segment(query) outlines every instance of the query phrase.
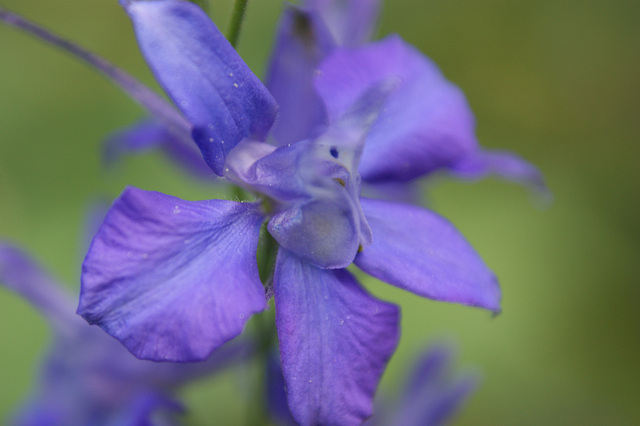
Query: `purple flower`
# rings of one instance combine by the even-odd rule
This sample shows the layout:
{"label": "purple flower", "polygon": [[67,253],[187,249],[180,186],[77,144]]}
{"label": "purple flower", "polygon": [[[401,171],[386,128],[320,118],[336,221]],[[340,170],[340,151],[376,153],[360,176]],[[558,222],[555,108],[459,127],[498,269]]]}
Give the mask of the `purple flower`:
{"label": "purple flower", "polygon": [[232,360],[245,358],[249,354],[244,344],[225,347],[205,363],[191,364],[156,363],[136,359],[116,341],[101,331],[89,326],[74,313],[74,298],[26,254],[8,243],[0,242],[0,282],[22,296],[41,312],[51,326],[54,336],[49,349],[42,362],[38,382],[29,399],[17,413],[14,422],[18,425],[133,425],[148,424],[152,417],[155,424],[173,424],[173,414],[184,411],[182,406],[171,398],[171,390],[183,383],[228,365]]}
{"label": "purple flower", "polygon": [[377,2],[354,2],[350,13],[362,12],[351,34],[344,26],[347,21],[329,21],[330,29],[316,12],[333,11],[334,2],[309,2],[315,9],[286,9],[265,88],[205,14],[191,3],[174,0],[122,2],[132,20],[141,50],[162,86],[191,125],[191,135],[213,172],[259,195],[257,201],[244,203],[225,200],[190,201],[128,187],[113,204],[84,259],[79,314],[121,341],[137,357],[155,360],[191,361],[204,359],[226,342],[240,334],[250,316],[268,307],[255,258],[262,223],[279,245],[273,280],[279,343],[289,406],[296,421],[303,424],[359,424],[371,415],[373,395],[382,372],[398,342],[398,307],[372,297],[345,268],[353,263],[374,277],[427,298],[499,310],[500,291],[495,276],[453,226],[436,214],[416,206],[360,197],[362,183],[393,184],[408,182],[437,170],[449,168],[478,153],[473,117],[461,91],[445,79],[434,64],[396,36],[369,45],[357,46],[370,33]]}
{"label": "purple flower", "polygon": [[371,426],[382,425],[430,426],[447,424],[459,410],[477,386],[478,379],[476,375],[470,373],[454,375],[452,371],[452,363],[454,356],[454,351],[450,345],[439,344],[428,348],[419,355],[407,376],[402,390],[388,399],[380,399],[375,403],[378,409],[377,414],[364,424]]}
{"label": "purple flower", "polygon": [[[432,426],[446,424],[459,410],[477,386],[477,376],[472,374],[462,374],[454,376],[452,372],[453,350],[450,345],[439,344],[422,351],[409,372],[400,392],[395,392],[386,398],[376,397],[374,416],[368,419],[365,424],[371,426],[377,425]],[[267,402],[271,416],[281,424],[292,425],[296,424],[291,415],[286,398],[285,386],[280,363],[271,356],[267,368]]]}

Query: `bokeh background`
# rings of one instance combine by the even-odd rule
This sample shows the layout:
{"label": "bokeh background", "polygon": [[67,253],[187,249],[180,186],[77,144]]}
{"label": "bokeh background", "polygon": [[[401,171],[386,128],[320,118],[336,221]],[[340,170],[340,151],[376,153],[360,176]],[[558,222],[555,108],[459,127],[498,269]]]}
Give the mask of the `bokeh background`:
{"label": "bokeh background", "polygon": [[[464,183],[441,177],[424,184],[425,196],[433,208],[450,219],[469,239],[502,281],[503,313],[495,318],[480,310],[425,300],[371,280],[364,282],[375,295],[402,305],[402,340],[381,384],[380,393],[394,394],[404,376],[406,366],[427,343],[443,339],[458,342],[457,368],[482,372],[482,385],[455,420],[460,425],[557,424],[640,424],[640,228],[638,218],[640,203],[640,82],[640,3],[632,0],[486,0],[393,0],[385,3],[378,37],[397,32],[436,61],[448,77],[465,91],[477,117],[477,133],[484,146],[514,150],[541,168],[555,197],[548,207],[514,184],[492,179],[476,183]],[[114,198],[127,184],[195,200],[227,195],[216,185],[193,181],[158,153],[128,158],[110,173],[101,168],[98,152],[102,141],[111,131],[143,117],[144,112],[106,80],[77,61],[13,29],[0,25],[0,236],[26,248],[73,291],[77,292],[82,242],[80,234],[88,202],[98,196]],[[26,16],[100,54],[157,88],[137,49],[128,20],[115,0],[2,0],[2,5]],[[0,287],[0,423],[29,392],[49,336],[46,323],[25,301]],[[246,371],[238,369],[196,383],[180,391],[189,406],[188,424],[239,424],[245,417]],[[240,53],[261,77],[283,1],[256,0],[250,4],[239,46]],[[230,9],[230,1],[210,0],[213,18],[224,30]]]}

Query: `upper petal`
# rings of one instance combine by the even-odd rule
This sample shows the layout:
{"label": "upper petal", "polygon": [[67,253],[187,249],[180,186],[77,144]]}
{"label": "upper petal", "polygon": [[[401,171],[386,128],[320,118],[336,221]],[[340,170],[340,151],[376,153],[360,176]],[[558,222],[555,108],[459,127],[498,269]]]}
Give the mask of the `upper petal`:
{"label": "upper petal", "polygon": [[285,10],[280,23],[265,83],[279,105],[279,114],[272,133],[277,144],[284,145],[306,139],[316,135],[321,127],[326,126],[327,121],[325,108],[313,85],[313,78],[321,61],[334,49],[335,43],[321,19],[311,11],[289,6]]}
{"label": "upper petal", "polygon": [[156,77],[175,103],[194,126],[193,135],[207,162],[214,172],[221,175],[225,157],[230,150],[245,137],[250,136],[263,141],[276,115],[277,106],[273,98],[203,11],[191,2],[174,0],[142,1],[121,0],[132,20],[140,48]]}
{"label": "upper petal", "polygon": [[276,317],[282,364],[288,395],[289,407],[296,421],[303,425],[328,424],[361,424],[372,412],[372,400],[379,380],[389,359],[394,351],[399,337],[399,309],[395,306],[378,300],[368,294],[346,270],[325,270],[316,268],[290,253],[281,249],[278,255],[274,279]]}
{"label": "upper petal", "polygon": [[365,181],[407,181],[439,168],[448,166],[477,148],[474,118],[463,94],[456,86],[446,80],[434,63],[396,36],[392,36],[380,42],[355,49],[337,49],[323,62],[315,82],[317,90],[327,106],[330,121],[334,121],[346,111],[360,95],[376,83],[393,79],[400,80],[397,88],[388,98],[378,119],[369,132],[361,159],[359,170]]}
{"label": "upper petal", "polygon": [[75,330],[78,325],[78,320],[74,312],[73,300],[70,295],[66,293],[58,282],[42,269],[40,265],[26,253],[17,247],[9,243],[0,241],[0,283],[19,294],[38,309],[59,331],[63,333],[69,329]]}
{"label": "upper petal", "polygon": [[358,254],[354,262],[365,272],[388,283],[431,299],[481,307],[494,311],[499,311],[501,294],[496,277],[487,267],[477,253],[457,230],[446,220],[432,212],[415,206],[362,198],[361,204],[373,232],[373,243]]}
{"label": "upper petal", "polygon": [[263,218],[257,205],[220,200],[190,202],[159,193],[128,188],[114,203],[92,244],[83,264],[82,287],[78,311],[89,323],[98,324],[141,359],[187,361],[204,359],[215,349],[241,332],[249,316],[266,308],[263,286],[259,279],[256,261],[256,254],[259,231]]}
{"label": "upper petal", "polygon": [[304,3],[311,8],[318,11],[330,29],[335,39],[340,45],[351,46],[355,46],[368,42],[376,25],[380,7],[381,0],[308,0]]}

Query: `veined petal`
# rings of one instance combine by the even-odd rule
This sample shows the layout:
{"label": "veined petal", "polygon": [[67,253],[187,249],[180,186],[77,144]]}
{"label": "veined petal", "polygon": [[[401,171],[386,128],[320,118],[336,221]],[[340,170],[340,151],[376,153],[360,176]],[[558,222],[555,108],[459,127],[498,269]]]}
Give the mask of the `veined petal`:
{"label": "veined petal", "polygon": [[318,11],[327,24],[336,40],[340,45],[349,46],[356,46],[365,43],[370,39],[377,21],[381,0],[308,0],[304,3],[311,8]]}
{"label": "veined petal", "polygon": [[449,222],[432,212],[415,206],[362,198],[361,204],[373,233],[373,243],[358,254],[354,263],[365,272],[385,282],[431,299],[457,303],[485,308],[494,311],[499,311],[501,294],[496,277],[466,240]]}
{"label": "veined petal", "polygon": [[315,136],[320,128],[327,125],[326,111],[323,103],[317,94],[313,85],[313,77],[320,63],[335,46],[333,39],[319,17],[311,11],[290,6],[285,9],[281,20],[266,80],[266,84],[279,106],[278,118],[273,128],[272,134],[278,145],[285,145]]}
{"label": "veined petal", "polygon": [[374,84],[392,79],[401,81],[396,89],[388,98],[378,119],[369,132],[361,159],[359,170],[364,180],[372,182],[389,181],[407,181],[451,164],[477,148],[477,142],[474,133],[475,127],[474,118],[463,94],[456,86],[446,80],[434,63],[396,36],[392,36],[380,42],[355,49],[337,49],[323,62],[315,82],[317,90],[327,106],[330,122],[337,120],[360,96]]}
{"label": "veined petal", "polygon": [[275,118],[277,106],[273,98],[203,11],[193,3],[175,0],[141,1],[121,0],[132,20],[140,48],[156,77],[179,108],[194,126],[193,136],[207,162],[215,173],[222,175],[226,154],[245,137],[264,140]]}
{"label": "veined petal", "polygon": [[542,175],[538,169],[530,163],[513,153],[507,151],[487,150],[478,150],[478,151],[462,159],[451,166],[449,170],[453,175],[465,179],[480,179],[492,174],[496,175],[503,178],[526,186],[535,192],[546,198],[551,196],[550,192],[545,183]]}
{"label": "veined petal", "polygon": [[389,359],[396,348],[399,336],[399,311],[396,306],[378,300],[368,294],[346,270],[324,270],[316,268],[281,248],[278,256],[274,279],[276,318],[283,371],[287,388],[289,407],[296,421],[303,425],[328,424],[361,424],[372,412],[372,400],[379,380]]}
{"label": "veined petal", "polygon": [[155,360],[190,361],[205,359],[213,350],[239,334],[251,315],[266,308],[264,290],[259,279],[256,261],[256,252],[260,226],[263,219],[257,204],[215,200],[191,202],[159,193],[129,187],[114,203],[92,244],[83,264],[82,287],[78,311],[90,324],[97,324],[120,341],[137,357]]}
{"label": "veined petal", "polygon": [[107,166],[111,166],[119,161],[123,156],[158,149],[164,152],[170,160],[177,164],[190,175],[202,178],[211,179],[214,175],[203,159],[202,155],[189,137],[189,145],[182,139],[176,137],[168,128],[158,121],[147,119],[113,133],[103,143],[103,160]]}
{"label": "veined petal", "polygon": [[74,305],[71,296],[64,291],[62,286],[39,266],[34,260],[20,249],[6,242],[0,241],[0,283],[19,294],[41,312],[59,331],[64,333],[70,328],[75,330],[78,325],[77,317],[74,313]]}

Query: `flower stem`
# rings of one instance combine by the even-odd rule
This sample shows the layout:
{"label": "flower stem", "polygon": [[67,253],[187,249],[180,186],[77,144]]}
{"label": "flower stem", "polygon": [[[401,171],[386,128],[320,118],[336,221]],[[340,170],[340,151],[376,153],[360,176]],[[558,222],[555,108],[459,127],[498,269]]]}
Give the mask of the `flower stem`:
{"label": "flower stem", "polygon": [[267,406],[267,372],[269,360],[276,342],[276,334],[274,309],[272,305],[268,310],[254,316],[253,321],[254,331],[254,340],[256,347],[256,352],[257,372],[254,378],[255,382],[250,395],[247,413],[247,417],[244,423],[248,426],[255,425],[267,424],[270,417],[269,410]]}
{"label": "flower stem", "polygon": [[237,43],[245,13],[248,1],[249,0],[235,0],[229,23],[227,30],[227,38],[231,45],[235,47]]}

